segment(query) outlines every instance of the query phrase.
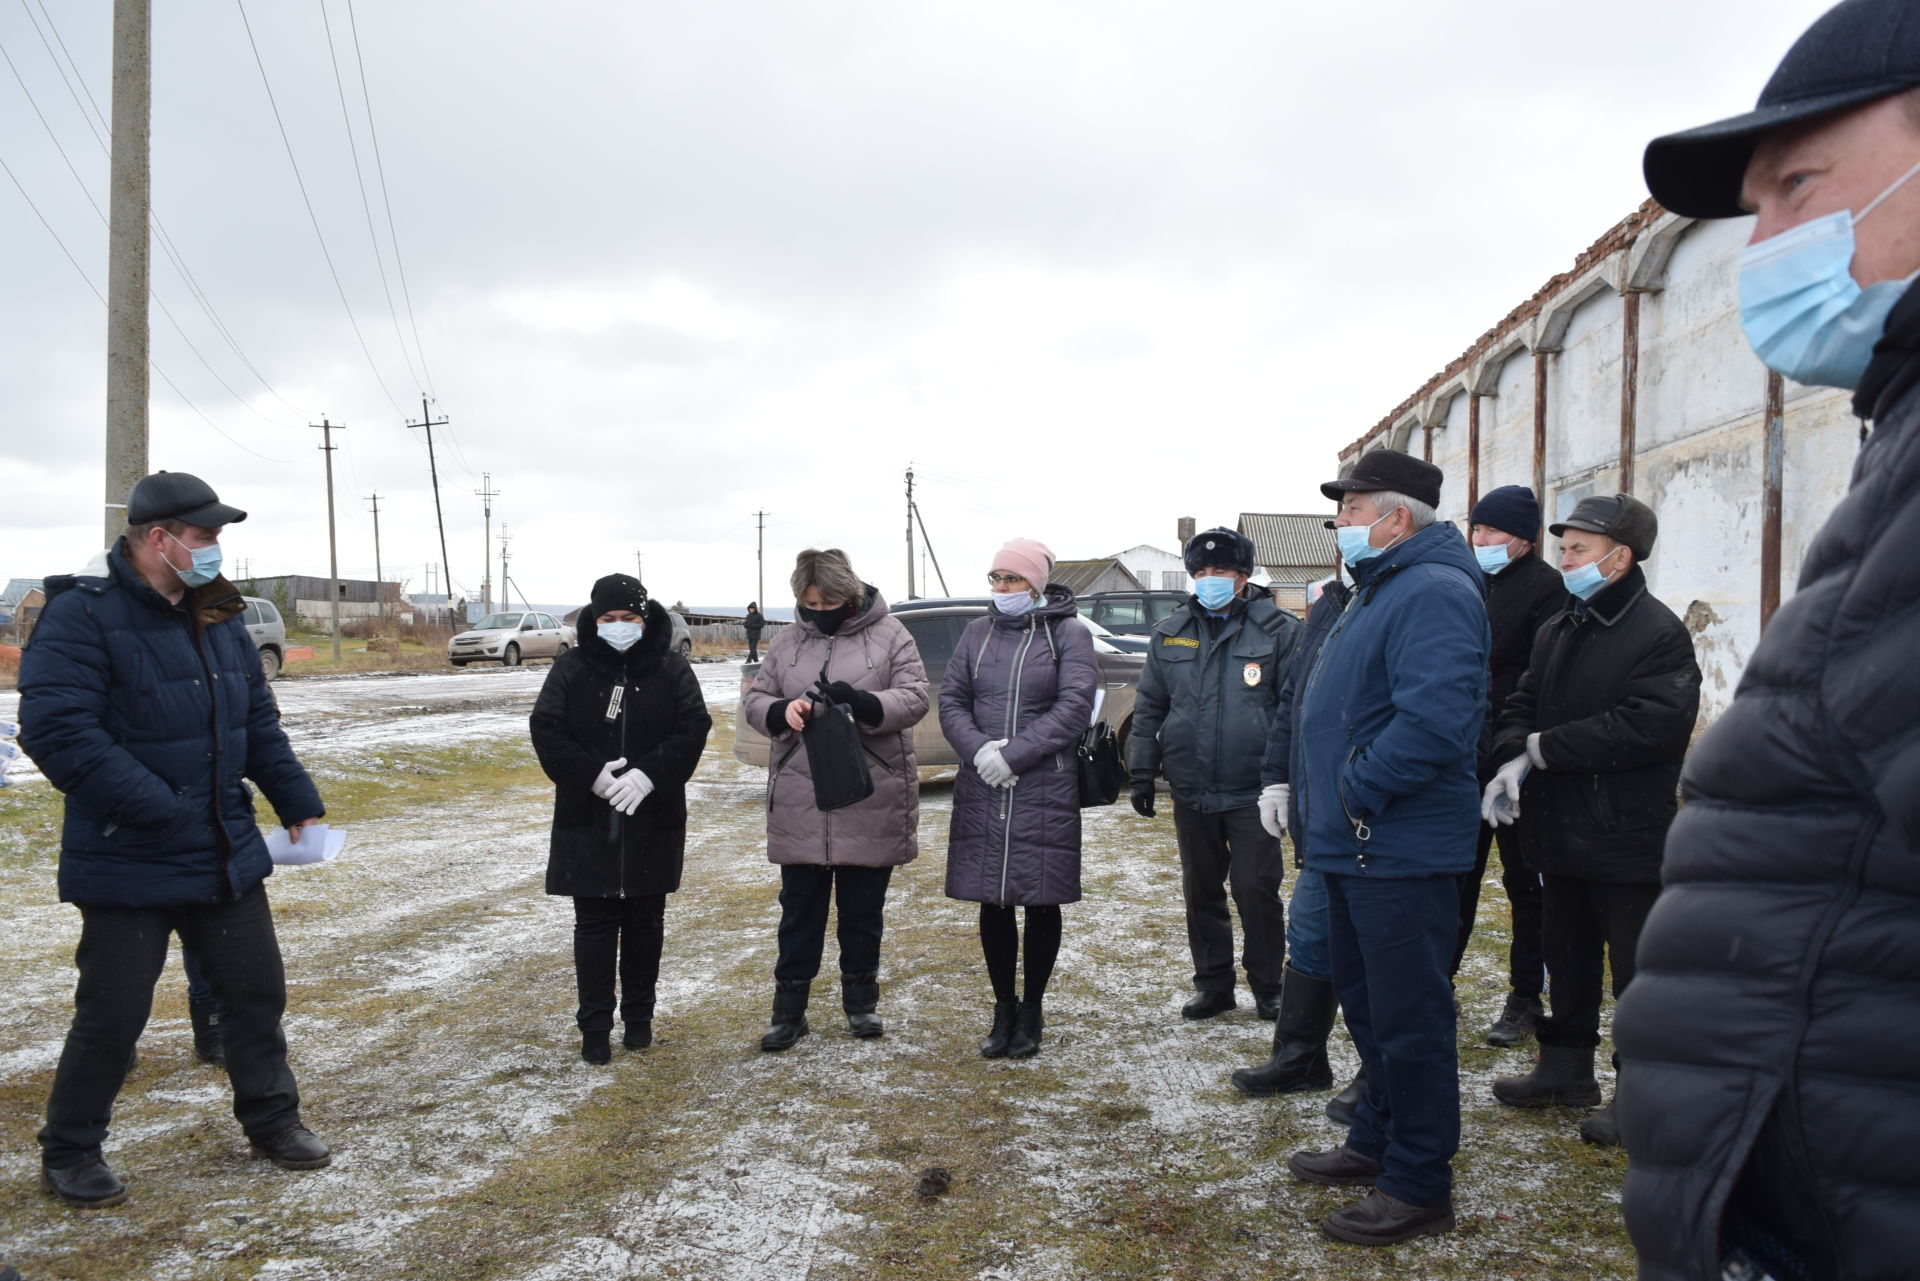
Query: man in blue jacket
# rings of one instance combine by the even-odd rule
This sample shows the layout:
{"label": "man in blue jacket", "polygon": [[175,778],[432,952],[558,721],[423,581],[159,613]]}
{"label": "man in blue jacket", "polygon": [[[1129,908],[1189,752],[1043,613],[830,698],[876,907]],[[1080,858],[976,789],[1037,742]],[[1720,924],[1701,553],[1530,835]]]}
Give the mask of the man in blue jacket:
{"label": "man in blue jacket", "polygon": [[1241,960],[1261,1018],[1277,1018],[1285,950],[1285,915],[1280,893],[1285,868],[1279,842],[1262,827],[1258,809],[1261,753],[1285,683],[1300,625],[1298,619],[1274,605],[1265,591],[1246,591],[1254,565],[1252,541],[1220,526],[1193,537],[1184,550],[1185,565],[1195,580],[1195,595],[1150,632],[1148,660],[1140,682],[1128,748],[1132,805],[1145,818],[1155,814],[1155,773],[1163,773],[1171,790],[1196,994],[1182,1007],[1183,1018],[1206,1019],[1235,1008],[1235,970],[1227,886],[1239,911],[1245,946]]}
{"label": "man in blue jacket", "polygon": [[263,881],[273,870],[244,778],[260,786],[294,839],[325,812],[319,794],[289,747],[255,647],[242,622],[243,599],[220,573],[220,529],[247,517],[190,474],[161,472],[138,481],[128,498],[126,535],[81,573],[47,580],[47,603],[20,669],[22,745],[67,802],[58,875],[60,897],[81,910],[75,1014],[59,1061],[41,1133],[43,1186],[70,1204],[91,1208],[123,1202],[127,1191],[101,1155],[112,1108],[149,1011],[172,932],[196,955],[220,1008],[235,1113],[256,1155],[293,1170],[327,1165],[330,1151],[303,1124],[280,1024],[285,1002],[284,972]]}
{"label": "man in blue jacket", "polygon": [[1308,673],[1291,740],[1290,788],[1298,788],[1307,866],[1325,879],[1333,982],[1368,1081],[1345,1142],[1326,1152],[1297,1152],[1288,1163],[1295,1176],[1315,1183],[1374,1187],[1364,1200],[1334,1212],[1322,1225],[1334,1236],[1359,1244],[1386,1245],[1452,1229],[1451,1159],[1458,1146],[1459,1110],[1455,1018],[1448,975],[1457,923],[1457,878],[1472,868],[1480,813],[1475,761],[1486,708],[1490,640],[1481,570],[1456,527],[1436,521],[1443,473],[1436,466],[1396,451],[1376,449],[1362,456],[1350,474],[1321,488],[1342,506],[1335,525],[1342,556],[1355,578],[1354,594]]}

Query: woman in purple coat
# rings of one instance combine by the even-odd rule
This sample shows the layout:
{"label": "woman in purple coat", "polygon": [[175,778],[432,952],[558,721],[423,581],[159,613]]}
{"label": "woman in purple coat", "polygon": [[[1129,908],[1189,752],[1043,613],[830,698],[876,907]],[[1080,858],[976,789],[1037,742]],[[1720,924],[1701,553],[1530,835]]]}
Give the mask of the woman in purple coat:
{"label": "woman in purple coat", "polygon": [[[991,612],[968,625],[945,671],[939,704],[942,729],[964,764],[955,786],[946,881],[948,897],[980,903],[980,938],[996,1002],[992,1030],[980,1049],[983,1057],[1029,1057],[1038,1052],[1044,994],[1062,939],[1061,905],[1079,900],[1081,841],[1076,744],[1090,721],[1098,674],[1091,633],[1078,619],[1073,592],[1048,580],[1056,558],[1042,543],[1015,538],[998,551],[988,576],[993,591]],[[1018,1000],[1015,975],[1021,947],[1015,907],[1025,908],[1025,996]]]}

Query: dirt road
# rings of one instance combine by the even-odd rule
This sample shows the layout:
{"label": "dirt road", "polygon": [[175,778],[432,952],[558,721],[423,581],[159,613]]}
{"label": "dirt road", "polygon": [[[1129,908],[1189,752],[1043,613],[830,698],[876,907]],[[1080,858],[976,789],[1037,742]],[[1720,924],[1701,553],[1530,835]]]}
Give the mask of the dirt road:
{"label": "dirt road", "polygon": [[[571,1014],[570,904],[541,893],[551,792],[526,746],[525,717],[547,669],[285,681],[277,686],[287,726],[351,843],[335,864],[279,871],[269,882],[291,981],[287,1033],[309,1123],[337,1152],[330,1170],[294,1175],[248,1159],[219,1072],[194,1062],[175,952],[107,1147],[133,1196],[122,1208],[86,1213],[63,1208],[37,1189],[35,1133],[69,1013],[77,913],[53,900],[59,798],[40,780],[0,792],[0,1254],[34,1278],[854,1278],[1360,1277],[1630,1276],[1632,1259],[1616,1211],[1625,1157],[1579,1144],[1569,1112],[1517,1114],[1491,1103],[1486,1082],[1530,1058],[1477,1045],[1502,998],[1506,902],[1492,883],[1462,989],[1465,1129],[1457,1195],[1461,1232],[1381,1254],[1337,1244],[1313,1226],[1343,1194],[1294,1184],[1280,1170],[1287,1152],[1338,1141],[1318,1095],[1246,1100],[1226,1084],[1231,1067],[1264,1058],[1271,1029],[1249,1009],[1195,1026],[1177,1017],[1189,979],[1170,821],[1140,821],[1123,805],[1088,815],[1086,901],[1070,908],[1043,1053],[1031,1062],[983,1062],[974,1051],[992,1008],[969,906],[940,893],[950,784],[931,774],[923,792],[922,857],[895,877],[883,963],[884,1040],[858,1043],[845,1034],[832,984],[815,990],[814,1034],[784,1056],[758,1053],[771,987],[777,880],[761,849],[763,775],[730,756],[738,664],[700,667],[717,728],[694,784],[686,889],[670,900],[655,1046],[596,1069],[578,1061]],[[938,1165],[952,1174],[945,1197],[918,1197],[920,1171]],[[1355,1066],[1340,1036],[1335,1072]]]}

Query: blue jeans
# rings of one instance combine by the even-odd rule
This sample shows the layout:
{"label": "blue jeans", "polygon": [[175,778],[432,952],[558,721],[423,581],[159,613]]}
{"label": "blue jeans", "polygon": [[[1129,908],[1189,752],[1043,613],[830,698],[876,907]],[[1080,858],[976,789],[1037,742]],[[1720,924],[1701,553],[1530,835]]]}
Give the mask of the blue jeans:
{"label": "blue jeans", "polygon": [[1356,1108],[1346,1146],[1384,1165],[1376,1185],[1381,1191],[1413,1206],[1432,1207],[1451,1200],[1451,1160],[1459,1145],[1460,1113],[1455,1020],[1448,971],[1458,924],[1458,876],[1391,878],[1328,873],[1324,878],[1328,899],[1333,982],[1347,1025],[1368,1077],[1368,1092]]}
{"label": "blue jeans", "polygon": [[1295,971],[1313,979],[1330,979],[1332,972],[1329,946],[1327,893],[1323,874],[1302,867],[1298,872],[1288,907],[1286,938],[1288,964]]}

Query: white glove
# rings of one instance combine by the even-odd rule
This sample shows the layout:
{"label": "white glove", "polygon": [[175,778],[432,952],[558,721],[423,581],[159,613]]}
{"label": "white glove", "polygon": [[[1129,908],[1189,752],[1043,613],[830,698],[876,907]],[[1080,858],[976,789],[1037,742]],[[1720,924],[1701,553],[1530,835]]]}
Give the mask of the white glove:
{"label": "white glove", "polygon": [[615,810],[623,814],[631,815],[654,789],[654,785],[644,773],[636,768],[615,779],[606,798]]}
{"label": "white glove", "polygon": [[1290,797],[1290,786],[1286,784],[1270,784],[1262,789],[1258,803],[1261,824],[1268,834],[1280,840],[1285,833]]}
{"label": "white glove", "polygon": [[1015,776],[1003,758],[1000,749],[1007,745],[1010,740],[992,740],[976,752],[973,765],[988,785],[996,787],[1011,787]]}
{"label": "white glove", "polygon": [[1511,825],[1520,815],[1520,801],[1521,785],[1533,766],[1525,755],[1514,758],[1501,767],[1483,793],[1482,817],[1487,824],[1497,826]]}
{"label": "white glove", "polygon": [[592,792],[597,797],[606,799],[615,782],[614,772],[626,765],[626,757],[605,764],[592,785]]}
{"label": "white glove", "polygon": [[1532,765],[1543,770],[1548,769],[1539,745],[1541,736],[1541,732],[1534,732],[1529,734],[1526,745],[1527,757]]}

